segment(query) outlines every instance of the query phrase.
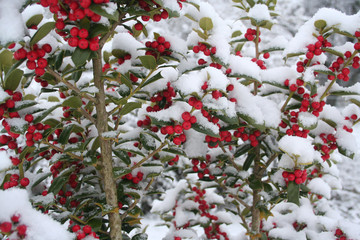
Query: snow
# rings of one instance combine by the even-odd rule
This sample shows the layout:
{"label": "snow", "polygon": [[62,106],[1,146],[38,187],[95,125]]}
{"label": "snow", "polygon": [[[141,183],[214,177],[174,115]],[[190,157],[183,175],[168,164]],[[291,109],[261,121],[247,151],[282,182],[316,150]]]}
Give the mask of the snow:
{"label": "snow", "polygon": [[9,221],[12,216],[16,214],[20,214],[20,223],[27,225],[27,240],[55,240],[59,239],[66,240],[70,240],[74,239],[74,235],[66,230],[66,226],[62,225],[58,222],[54,220],[49,216],[41,213],[32,208],[31,204],[28,200],[28,196],[26,190],[16,189],[18,188],[15,188],[4,191],[0,190],[0,222]]}
{"label": "snow", "polygon": [[19,11],[21,7],[25,1],[23,0],[11,0],[13,1],[5,0],[0,0],[0,6],[1,4],[0,13],[0,43],[5,44],[12,41],[18,41],[22,40],[25,34],[24,28],[24,24],[23,19]]}
{"label": "snow", "polygon": [[184,150],[188,157],[190,158],[194,158],[206,155],[208,147],[206,143],[205,142],[204,144],[205,134],[200,133],[192,129],[190,129],[186,131],[185,132],[187,140],[184,145]]}
{"label": "snow", "polygon": [[352,34],[359,28],[360,16],[360,12],[354,15],[349,16],[337,10],[328,8],[320,8],[314,16],[301,27],[293,39],[289,43],[284,52],[284,56],[290,53],[295,53],[304,52],[307,50],[306,47],[309,44],[316,42],[316,38],[312,36],[312,33],[316,32],[314,24],[316,20],[325,20],[327,24],[327,27],[334,26],[340,30],[348,32]]}
{"label": "snow", "polygon": [[181,179],[177,184],[175,188],[168,190],[165,194],[164,199],[163,201],[155,200],[152,207],[151,212],[158,212],[163,213],[169,211],[175,206],[177,197],[180,192],[181,191],[187,187],[187,183],[185,179]]}
{"label": "snow", "polygon": [[295,136],[291,136],[285,135],[287,136],[282,137],[278,143],[281,150],[286,153],[286,155],[290,157],[290,159],[294,161],[296,166],[298,164],[303,165],[307,165],[312,163],[313,162],[314,154],[314,150],[312,146],[311,141],[308,139],[303,138]]}
{"label": "snow", "polygon": [[5,152],[7,151],[0,150],[0,172],[9,168],[12,166],[12,163],[7,153]]}
{"label": "snow", "polygon": [[310,129],[314,128],[317,124],[318,120],[317,117],[312,114],[308,112],[300,112],[298,118],[298,120],[305,129]]}
{"label": "snow", "polygon": [[315,178],[310,181],[307,186],[313,194],[314,193],[315,193],[323,196],[328,199],[330,199],[331,193],[331,189],[329,185],[325,183],[325,182],[323,179],[319,178]]}
{"label": "snow", "polygon": [[254,7],[250,8],[249,13],[248,11],[248,16],[251,18],[255,19],[257,22],[266,21],[266,20],[269,21],[271,20],[271,17],[268,8],[265,4],[256,4]]}
{"label": "snow", "polygon": [[260,69],[257,64],[251,61],[251,58],[245,57],[236,56],[232,55],[229,60],[229,67],[232,71],[232,75],[242,75],[261,81],[260,74]]}

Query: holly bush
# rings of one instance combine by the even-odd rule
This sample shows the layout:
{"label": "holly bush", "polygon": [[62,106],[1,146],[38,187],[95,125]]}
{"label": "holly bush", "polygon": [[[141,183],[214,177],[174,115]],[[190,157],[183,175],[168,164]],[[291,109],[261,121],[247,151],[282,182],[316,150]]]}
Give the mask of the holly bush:
{"label": "holly bush", "polygon": [[[17,34],[2,37],[0,55],[0,116],[2,124],[0,177],[1,191],[0,238],[5,239],[110,239],[148,239],[142,223],[141,201],[152,200],[152,212],[158,213],[169,230],[166,239],[359,239],[359,233],[333,214],[327,201],[331,196],[331,190],[340,187],[336,163],[354,158],[357,148],[351,128],[359,122],[360,91],[358,83],[342,84],[349,81],[351,70],[359,68],[360,27],[357,15],[349,16],[332,9],[322,9],[301,27],[289,42],[273,29],[277,15],[276,0],[233,0],[239,19],[229,25],[210,4],[196,0],[29,0],[21,7],[16,1],[8,3],[10,20],[20,19],[24,24],[14,28]],[[193,28],[186,40],[157,26],[157,22],[174,21],[188,18]],[[331,96],[338,96],[349,103],[344,107],[331,106],[326,100]],[[236,234],[230,231],[229,223],[242,225]],[[161,181],[165,187],[158,188]]]}

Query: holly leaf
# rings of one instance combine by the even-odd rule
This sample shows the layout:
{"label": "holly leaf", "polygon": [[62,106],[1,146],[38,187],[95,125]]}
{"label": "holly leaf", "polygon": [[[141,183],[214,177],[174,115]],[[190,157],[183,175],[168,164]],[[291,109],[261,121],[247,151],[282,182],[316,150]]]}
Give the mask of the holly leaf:
{"label": "holly leaf", "polygon": [[295,181],[291,181],[288,183],[287,192],[288,198],[288,202],[290,202],[294,203],[298,205],[301,203],[299,202],[300,196],[300,189],[299,185],[294,182]]}
{"label": "holly leaf", "polygon": [[30,46],[32,46],[38,42],[46,36],[49,32],[55,28],[55,22],[48,22],[46,23],[40,27],[31,39],[30,42]]}

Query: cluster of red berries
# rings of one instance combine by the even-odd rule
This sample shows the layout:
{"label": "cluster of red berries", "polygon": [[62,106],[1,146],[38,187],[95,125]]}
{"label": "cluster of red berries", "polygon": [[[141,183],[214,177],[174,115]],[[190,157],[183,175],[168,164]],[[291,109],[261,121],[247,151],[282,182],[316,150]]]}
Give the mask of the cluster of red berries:
{"label": "cluster of red berries", "polygon": [[200,215],[209,219],[209,223],[207,227],[204,227],[204,231],[207,238],[208,239],[220,239],[222,235],[225,240],[229,240],[227,233],[220,230],[220,226],[217,222],[213,222],[218,220],[218,217],[214,215],[209,213],[209,209],[213,209],[216,207],[214,204],[210,205],[207,202],[204,198],[206,191],[205,189],[200,189],[196,187],[191,188],[196,194],[196,195],[193,200],[197,203],[199,204]]}
{"label": "cluster of red berries", "polygon": [[16,214],[11,217],[11,222],[9,221],[4,222],[0,223],[0,233],[8,236],[13,235],[16,231],[16,235],[21,239],[23,239],[26,237],[27,227],[25,224],[19,224],[20,222],[20,215]]}
{"label": "cluster of red berries", "polygon": [[307,225],[306,223],[300,223],[296,221],[294,223],[293,221],[293,225],[292,223],[294,229],[297,231],[301,231],[308,226]]}
{"label": "cluster of red berries", "polygon": [[239,138],[240,138],[245,142],[249,140],[251,145],[251,146],[256,147],[259,143],[258,139],[261,135],[261,132],[258,130],[254,130],[254,131],[245,127],[240,127],[233,133],[234,137]]}
{"label": "cluster of red berries", "polygon": [[325,161],[330,158],[330,154],[333,150],[337,149],[336,139],[334,135],[333,134],[329,134],[327,135],[324,133],[323,133],[319,135],[321,139],[323,142],[323,144],[319,144],[315,146],[314,147],[315,150],[321,151],[322,156],[321,156],[324,161]]}
{"label": "cluster of red berries", "polygon": [[[174,125],[170,125],[161,127],[160,132],[164,135],[168,135],[172,136],[172,140],[175,145],[180,145],[186,141],[186,136],[183,131],[184,130],[185,130],[182,125],[178,124]],[[184,126],[184,123],[183,124]]]}
{"label": "cluster of red berries", "polygon": [[99,48],[99,39],[98,37],[90,38],[89,40],[89,34],[88,30],[83,28],[81,29],[75,26],[70,29],[70,35],[72,36],[67,39],[69,46],[74,47],[78,47],[81,49],[85,49],[89,48],[92,51],[97,51]]}
{"label": "cluster of red berries", "polygon": [[151,55],[155,57],[157,59],[161,56],[167,56],[171,55],[171,53],[170,49],[171,45],[169,41],[165,41],[167,40],[162,36],[158,36],[156,40],[157,41],[147,41],[145,44],[145,45],[147,49],[145,54],[147,55]]}
{"label": "cluster of red berries", "polygon": [[[152,131],[154,132],[158,132],[159,128],[155,125],[151,126],[151,119],[147,116],[146,115],[144,120],[138,120],[137,122],[137,126],[139,127],[148,128]],[[138,143],[134,143],[137,145],[138,145]],[[136,147],[138,146],[133,145]]]}
{"label": "cluster of red berries", "polygon": [[[122,57],[118,58],[118,64],[121,65],[127,60],[130,60],[131,59],[131,55],[130,54],[126,54]],[[110,65],[107,67],[110,68]]]}
{"label": "cluster of red berries", "polygon": [[150,101],[155,105],[147,107],[146,110],[148,112],[155,112],[160,111],[160,110],[169,108],[172,104],[172,98],[176,96],[176,91],[175,93],[173,86],[172,88],[169,81],[167,84],[167,89],[164,90],[155,94],[154,96],[150,98]]}
{"label": "cluster of red berries", "polygon": [[72,229],[72,232],[76,233],[77,240],[79,240],[83,239],[88,236],[91,236],[92,238],[99,239],[99,235],[98,237],[95,232],[93,232],[91,227],[90,225],[86,225],[81,228],[81,226],[76,224],[77,225],[72,226],[71,231]]}
{"label": "cluster of red berries", "polygon": [[19,181],[19,177],[20,178],[18,174],[12,174],[8,182],[4,182],[3,187],[4,190],[14,187],[19,185],[19,182],[21,186],[24,187],[28,186],[30,182],[28,178],[25,177],[23,178]]}
{"label": "cluster of red berries", "polygon": [[38,76],[42,76],[45,72],[45,69],[48,64],[48,63],[45,57],[46,53],[51,53],[52,49],[51,45],[47,44],[44,44],[44,45],[40,47],[36,44],[35,44],[27,51],[25,48],[21,48],[14,52],[14,59],[17,60],[27,59],[26,65],[29,70],[35,70],[35,74]]}
{"label": "cluster of red berries", "polygon": [[360,50],[360,41],[359,43],[360,36],[360,32],[358,31],[356,31],[355,34],[354,34],[358,41],[358,42],[354,44],[354,49],[356,50]]}
{"label": "cluster of red berries", "polygon": [[[251,61],[254,62],[263,70],[267,69],[263,60],[255,58],[252,58]],[[265,57],[265,54],[264,55]]]}
{"label": "cluster of red berries", "polygon": [[303,170],[297,169],[296,170],[292,172],[286,171],[283,172],[282,175],[285,180],[286,183],[293,181],[297,184],[301,184],[305,182],[307,178],[307,173],[306,169]]}
{"label": "cluster of red berries", "polygon": [[306,54],[307,59],[311,60],[314,56],[314,55],[317,56],[321,55],[324,51],[320,48],[325,47],[331,47],[332,45],[329,41],[322,36],[321,35],[317,37],[317,41],[318,40],[315,44],[309,44],[307,47],[308,50]]}
{"label": "cluster of red berries", "polygon": [[210,171],[208,167],[210,163],[210,159],[211,159],[210,155],[206,155],[206,160],[200,162],[200,160],[196,158],[192,159],[192,163],[193,165],[192,170],[195,172],[197,172],[199,179],[203,179],[207,174],[208,176],[211,180],[215,179],[215,176],[211,174],[210,175]]}
{"label": "cluster of red berries", "polygon": [[[256,29],[254,29],[248,28],[244,36],[245,36],[245,38],[249,41],[254,41],[256,39],[257,33]],[[259,37],[258,42],[261,42],[261,38]],[[261,32],[259,30],[258,35],[260,36]]]}
{"label": "cluster of red berries", "polygon": [[346,240],[348,239],[344,233],[341,229],[337,228],[335,231],[334,235],[336,236],[336,240]]}
{"label": "cluster of red berries", "polygon": [[[164,9],[161,9],[161,6],[153,0],[150,1],[140,0],[138,2],[139,7],[146,11],[147,13],[148,11],[150,15],[144,15],[141,17],[143,21],[147,22],[148,21],[151,19],[153,19],[153,21],[158,22],[162,20],[162,19],[166,19],[169,17],[169,13]],[[182,7],[182,2],[184,2],[187,0],[179,0],[177,1],[180,7],[181,9]],[[136,30],[143,30],[141,29],[139,25],[138,27],[139,29]],[[141,23],[137,23],[139,24],[143,25]],[[151,15],[150,13],[151,11]]]}
{"label": "cluster of red berries", "polygon": [[168,165],[172,166],[173,165],[177,163],[179,159],[179,155],[176,155],[176,156],[169,161],[168,160]]}
{"label": "cluster of red berries", "polygon": [[[202,51],[205,56],[210,56],[216,54],[217,49],[215,48],[217,47],[212,47],[209,45],[204,43],[198,42],[198,45],[193,46],[193,52],[197,54],[198,53]],[[216,67],[214,68],[221,69],[222,67],[222,65],[218,63],[213,62],[209,65],[212,67]],[[206,62],[203,58],[201,58],[198,60],[198,64],[200,65],[204,65],[207,64],[207,60]]]}
{"label": "cluster of red berries", "polygon": [[73,47],[78,47],[82,49],[90,48],[90,50],[94,51],[98,50],[99,46],[99,41],[98,37],[89,38],[90,34],[89,35],[88,29],[80,29],[75,26],[73,26],[70,30],[66,29],[66,25],[78,25],[79,21],[86,18],[93,22],[100,22],[101,16],[93,12],[89,7],[93,4],[97,4],[108,3],[110,0],[66,0],[62,1],[54,0],[41,0],[39,4],[44,7],[49,7],[49,11],[56,15],[57,20],[55,25],[57,33],[61,36],[66,37],[65,40],[67,40],[69,45]]}
{"label": "cluster of red berries", "polygon": [[136,173],[136,176],[134,173],[134,175],[131,173],[129,173],[122,177],[122,179],[126,179],[133,182],[134,184],[138,184],[139,182],[143,180],[143,178],[144,174],[140,171]]}

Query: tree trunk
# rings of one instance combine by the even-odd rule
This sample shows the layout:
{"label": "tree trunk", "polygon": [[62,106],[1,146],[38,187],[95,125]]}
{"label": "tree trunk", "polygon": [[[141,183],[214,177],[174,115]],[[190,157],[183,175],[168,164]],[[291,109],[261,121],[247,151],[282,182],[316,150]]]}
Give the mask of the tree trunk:
{"label": "tree trunk", "polygon": [[107,118],[106,105],[105,101],[104,82],[102,78],[102,63],[101,50],[97,50],[98,57],[93,59],[93,68],[94,82],[99,91],[97,94],[96,114],[97,112],[96,126],[98,133],[100,142],[101,154],[101,168],[100,172],[104,186],[104,189],[106,198],[106,202],[114,211],[108,213],[110,230],[110,234],[111,240],[122,240],[121,221],[120,215],[118,212],[118,207],[117,190],[116,183],[113,176],[112,148],[112,144],[111,140],[106,140],[101,137],[103,133],[108,130]]}
{"label": "tree trunk", "polygon": [[[251,211],[252,215],[251,230],[252,231],[251,238],[253,240],[259,240],[261,239],[260,230],[260,223],[261,221],[260,212],[257,206],[261,199],[260,192],[262,190],[253,190],[253,199]],[[256,155],[254,163],[253,173],[255,177],[255,179],[261,181],[262,176],[261,175],[260,156],[260,149],[258,145],[256,148]]]}

